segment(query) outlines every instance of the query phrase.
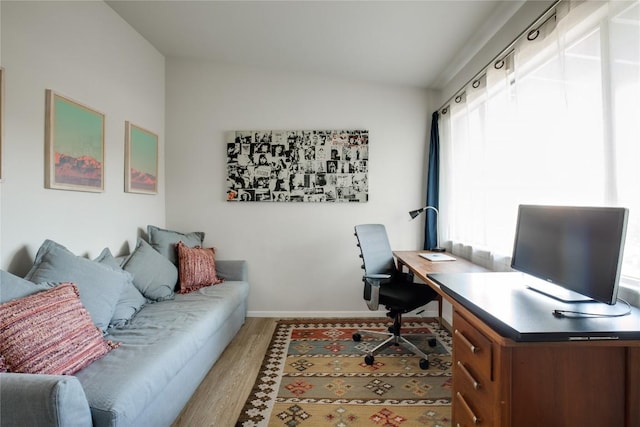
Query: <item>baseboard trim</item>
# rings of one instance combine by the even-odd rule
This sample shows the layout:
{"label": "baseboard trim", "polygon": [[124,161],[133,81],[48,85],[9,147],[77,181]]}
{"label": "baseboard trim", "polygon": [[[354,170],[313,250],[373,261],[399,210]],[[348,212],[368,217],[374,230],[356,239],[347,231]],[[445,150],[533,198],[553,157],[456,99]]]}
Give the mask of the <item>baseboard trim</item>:
{"label": "baseboard trim", "polygon": [[[248,311],[247,317],[266,318],[376,318],[385,317],[386,313],[385,309],[377,311],[302,311]],[[410,317],[437,318],[438,314],[438,310],[426,310],[422,311],[418,310],[415,312],[409,312],[403,316]]]}

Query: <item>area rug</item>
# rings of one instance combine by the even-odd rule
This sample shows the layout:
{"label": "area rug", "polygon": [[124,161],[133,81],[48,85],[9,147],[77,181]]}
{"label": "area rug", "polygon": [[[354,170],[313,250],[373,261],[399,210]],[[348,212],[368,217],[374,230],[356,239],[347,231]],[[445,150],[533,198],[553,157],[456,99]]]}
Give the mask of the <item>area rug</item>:
{"label": "area rug", "polygon": [[[279,321],[254,386],[236,423],[236,427],[282,426],[287,427],[351,427],[366,426],[409,427],[413,426],[446,427],[451,426],[451,336],[433,319],[404,319],[402,333],[429,356],[430,367],[426,370],[420,369],[418,357],[401,347],[389,347],[375,356],[374,364],[370,366],[364,363],[364,354],[382,340],[364,335],[359,343],[352,340],[353,333],[361,329],[385,331],[392,322],[388,319],[303,319]],[[436,347],[429,347],[428,340],[434,337],[438,340]]]}

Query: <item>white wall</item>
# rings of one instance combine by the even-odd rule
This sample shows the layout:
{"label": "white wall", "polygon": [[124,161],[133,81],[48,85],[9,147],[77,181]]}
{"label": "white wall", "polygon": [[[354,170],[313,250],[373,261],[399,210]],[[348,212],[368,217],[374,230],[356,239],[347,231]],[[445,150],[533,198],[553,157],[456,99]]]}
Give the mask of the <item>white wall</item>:
{"label": "white wall", "polygon": [[[244,259],[248,261],[251,287],[249,310],[252,315],[302,315],[368,313],[362,295],[360,262],[353,232],[354,224],[371,222],[385,223],[393,249],[420,249],[422,244],[423,218],[409,223],[408,211],[422,206],[425,199],[425,163],[433,95],[423,89],[385,86],[250,68],[167,58],[167,134],[167,226],[184,231],[205,231],[205,244],[217,247],[219,259]],[[369,202],[353,204],[318,203],[243,203],[225,202],[226,150],[223,133],[235,130],[344,129],[366,129],[370,130]]]}
{"label": "white wall", "polygon": [[[150,223],[162,226],[165,220],[164,129],[165,96],[164,91],[164,57],[117,15],[112,9],[102,2],[23,2],[1,1],[1,63],[6,72],[4,167],[4,180],[0,185],[0,228],[2,237],[0,245],[0,268],[24,275],[44,239],[52,239],[66,246],[75,253],[95,257],[103,247],[108,247],[116,254],[133,246],[139,230]],[[44,189],[44,133],[45,89],[52,89],[106,114],[105,147],[105,192],[96,193]],[[160,135],[160,193],[152,196],[124,193],[124,125],[126,119]]]}

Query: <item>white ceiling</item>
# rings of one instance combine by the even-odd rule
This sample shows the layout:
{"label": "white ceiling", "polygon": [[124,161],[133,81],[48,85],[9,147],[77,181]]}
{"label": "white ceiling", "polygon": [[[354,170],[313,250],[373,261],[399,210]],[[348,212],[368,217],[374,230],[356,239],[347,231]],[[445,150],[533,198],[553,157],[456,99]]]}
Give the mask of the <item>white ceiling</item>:
{"label": "white ceiling", "polygon": [[496,1],[491,0],[337,1],[322,0],[274,1],[201,1],[111,0],[108,4],[166,57],[177,57],[286,70],[384,83],[441,89],[522,4],[524,0]]}

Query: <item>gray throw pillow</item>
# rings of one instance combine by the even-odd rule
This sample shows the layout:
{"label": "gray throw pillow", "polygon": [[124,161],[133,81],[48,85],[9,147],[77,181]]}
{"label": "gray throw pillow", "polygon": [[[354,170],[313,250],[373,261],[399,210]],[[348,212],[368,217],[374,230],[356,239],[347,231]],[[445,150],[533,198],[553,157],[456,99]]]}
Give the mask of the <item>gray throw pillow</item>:
{"label": "gray throw pillow", "polygon": [[177,265],[178,260],[176,244],[181,241],[187,246],[190,247],[202,246],[204,241],[205,233],[196,231],[197,232],[184,233],[160,228],[152,225],[148,225],[147,228],[149,243],[153,248],[168,259],[175,265]]}
{"label": "gray throw pillow", "polygon": [[105,332],[108,326],[121,293],[128,279],[124,272],[119,272],[86,258],[75,255],[63,246],[51,240],[45,240],[36,255],[34,265],[24,278],[35,283],[48,282],[52,285],[67,282],[76,284],[80,293],[80,300],[90,315],[95,325]]}
{"label": "gray throw pillow", "polygon": [[138,311],[146,304],[147,300],[133,284],[133,277],[130,273],[123,271],[118,261],[113,256],[109,249],[105,248],[95,260],[95,261],[116,271],[121,271],[128,277],[116,306],[110,322],[109,327],[120,328],[128,324]]}
{"label": "gray throw pillow", "polygon": [[166,300],[174,298],[174,291],[178,277],[178,272],[177,267],[151,247],[147,242],[139,238],[134,251],[127,259],[122,268],[133,275],[133,282],[137,289],[147,298],[151,300],[158,301]]}
{"label": "gray throw pillow", "polygon": [[14,275],[3,270],[0,270],[0,303],[2,303],[27,296],[50,288],[47,284],[35,284],[27,280]]}

